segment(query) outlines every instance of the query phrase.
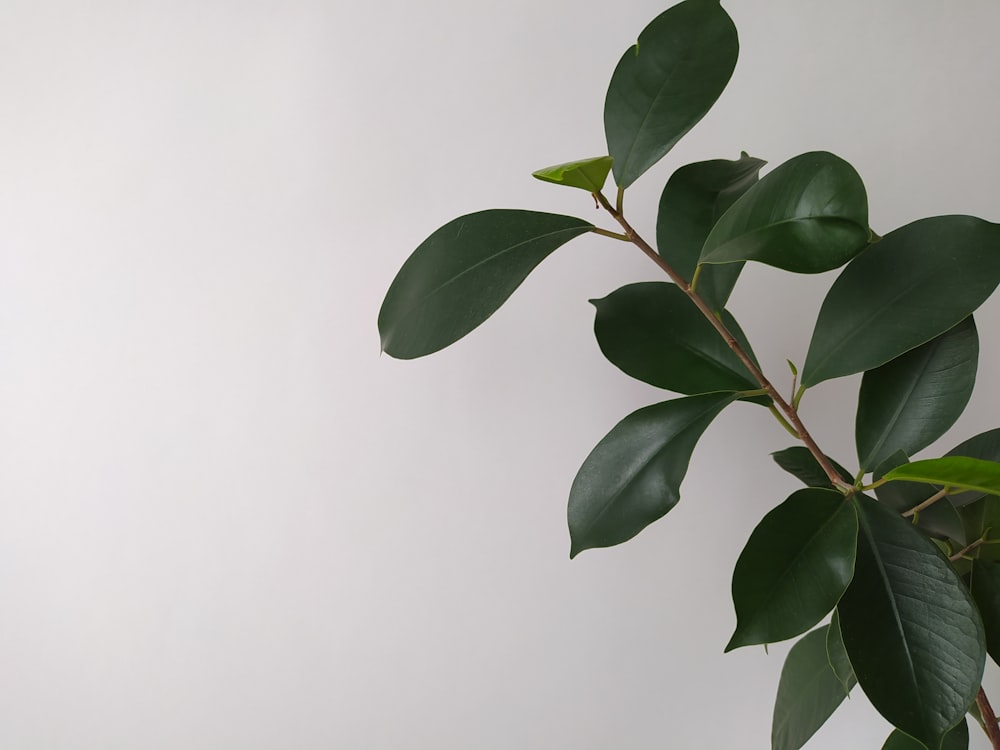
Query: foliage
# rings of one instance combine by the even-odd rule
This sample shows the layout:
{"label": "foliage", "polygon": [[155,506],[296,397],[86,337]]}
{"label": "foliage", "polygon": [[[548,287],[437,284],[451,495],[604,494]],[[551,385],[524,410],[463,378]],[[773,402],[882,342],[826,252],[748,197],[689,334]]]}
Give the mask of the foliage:
{"label": "foliage", "polygon": [[[705,115],[727,85],[739,55],[736,29],[718,0],[684,0],[652,21],[623,55],[611,78],[603,113],[609,154],[540,169],[536,178],[588,191],[620,228],[612,231],[577,218],[522,210],[490,210],[454,219],[427,238],[406,261],[388,290],[378,320],[383,350],[398,358],[422,357],[458,341],[496,311],[540,261],[576,236],[591,232],[636,246],[668,276],[668,281],[632,283],[594,302],[596,339],[606,357],[628,375],[680,396],[647,406],[621,419],[584,460],[570,491],[568,514],[572,557],[587,549],[620,544],[674,508],[689,461],[703,432],[728,405],[744,399],[765,408],[802,443],[774,454],[775,462],[806,484],[764,516],[738,559],[731,585],[738,624],[726,650],[803,636],[788,653],[777,691],[772,732],[773,750],[798,750],[818,730],[856,684],[893,727],[884,748],[968,748],[967,712],[973,715],[999,750],[997,723],[980,686],[987,656],[1000,657],[1000,551],[1000,428],[972,437],[939,458],[909,461],[952,427],[969,402],[978,366],[979,340],[973,314],[1000,284],[1000,225],[970,216],[931,216],[877,237],[869,227],[867,193],[855,168],[831,153],[813,152],[794,157],[759,177],[765,162],[749,156],[681,165],[665,183],[652,247],[623,216],[623,193]],[[726,301],[748,260],[796,273],[816,273],[843,267],[821,305],[797,389],[785,397],[767,380]],[[827,380],[864,372],[856,413],[857,472],[853,475],[821,451],[800,418],[798,406],[807,390]],[[613,202],[602,191],[610,174],[618,188]]]}

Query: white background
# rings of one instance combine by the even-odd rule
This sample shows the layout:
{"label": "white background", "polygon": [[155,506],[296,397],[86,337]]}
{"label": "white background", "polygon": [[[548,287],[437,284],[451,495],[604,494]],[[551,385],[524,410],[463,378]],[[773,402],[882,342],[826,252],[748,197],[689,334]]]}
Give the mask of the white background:
{"label": "white background", "polygon": [[[24,749],[293,748],[496,750],[768,747],[771,705],[786,645],[721,654],[735,623],[728,592],[732,566],[753,525],[797,485],[766,456],[790,441],[760,408],[733,406],[709,429],[695,455],[678,508],[625,546],[569,557],[564,505],[572,476],[591,447],[627,412],[664,396],[620,373],[599,356],[588,301],[631,281],[658,278],[655,267],[622,243],[584,236],[549,258],[493,319],[451,349],[409,364],[380,356],[375,321],[382,296],[406,255],[431,231],[460,214],[491,207],[533,208],[598,219],[588,195],[532,181],[528,173],[544,165],[605,153],[601,114],[606,83],[621,53],[665,4],[643,0],[622,4],[562,0],[323,2],[57,2],[6,0],[0,12],[0,747]],[[714,110],[626,198],[633,223],[652,238],[658,192],[674,167],[749,152],[777,164],[805,150],[827,149],[853,162],[868,184],[873,227],[882,233],[922,216],[964,212],[1000,221],[997,2],[729,0],[743,45],[736,75]],[[801,362],[819,303],[833,276],[799,277],[757,266],[747,270],[731,302],[767,371],[788,388],[785,357]],[[981,311],[982,359],[974,403],[939,448],[1000,424],[1000,399],[988,389],[1000,376],[1000,307],[994,299]],[[855,378],[825,384],[807,395],[803,414],[826,451],[851,464]],[[808,748],[879,747],[889,729],[858,691]]]}

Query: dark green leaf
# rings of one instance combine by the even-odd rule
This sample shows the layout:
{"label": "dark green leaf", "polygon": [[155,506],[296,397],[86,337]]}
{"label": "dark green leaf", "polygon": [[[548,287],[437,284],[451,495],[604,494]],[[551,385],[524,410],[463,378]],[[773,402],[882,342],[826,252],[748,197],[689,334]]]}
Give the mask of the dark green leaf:
{"label": "dark green leaf", "polygon": [[702,433],[723,408],[737,399],[735,394],[710,394],[682,398],[653,405],[634,412],[621,421],[590,453],[574,480],[569,499],[568,520],[572,543],[571,557],[586,549],[616,545],[633,537],[649,524],[666,514],[679,501],[679,486],[685,474],[694,448]]}
{"label": "dark green leaf", "polygon": [[862,496],[857,499],[860,528],[855,576],[838,605],[843,640],[860,685],[876,709],[895,726],[929,747],[938,747],[944,734],[959,722],[978,693],[985,661],[983,625],[972,599],[951,564],[934,545],[908,522],[883,504]]}
{"label": "dark green leaf", "polygon": [[735,26],[717,0],[685,0],[659,15],[639,35],[638,42],[624,53],[613,74],[606,97],[604,113],[605,129],[616,181],[621,188],[626,188],[672,148],[707,112],[722,93],[734,70],[739,48]]}
{"label": "dark green leaf", "polygon": [[780,677],[772,722],[772,750],[798,750],[805,744],[836,710],[846,697],[845,690],[832,670],[827,657],[827,628],[821,628],[811,632],[798,641],[788,653]]}
{"label": "dark green leaf", "polygon": [[1000,226],[969,216],[944,216],[920,220],[892,232],[866,249],[844,269],[825,297],[814,331],[802,375],[802,383],[810,387],[832,378],[873,369],[938,336],[969,316],[993,291],[1000,280]]}
{"label": "dark green leaf", "polygon": [[[833,488],[832,484],[817,460],[805,446],[793,446],[771,454],[773,459],[782,469],[796,477],[809,487]],[[846,469],[831,459],[831,462],[844,481],[850,484],[854,484],[854,479]]]}
{"label": "dark green leaf", "polygon": [[828,152],[811,152],[796,157],[775,168],[735,202],[718,221],[706,240],[701,256],[703,263],[724,263],[753,260],[797,273],[819,273],[841,266],[864,249],[869,240],[867,196],[861,178],[850,164]]}
{"label": "dark green leaf", "polygon": [[543,181],[579,188],[594,193],[601,191],[612,166],[612,159],[609,155],[551,166],[533,172],[532,176]]}
{"label": "dark green leaf", "polygon": [[[602,352],[612,363],[631,376],[655,386],[690,395],[722,391],[740,391],[760,388],[750,373],[704,316],[676,285],[663,282],[644,282],[624,286],[603,299],[592,301],[596,308],[595,333]],[[722,320],[748,352],[749,345],[735,320],[727,313],[723,313]]]}
{"label": "dark green leaf", "polygon": [[[941,500],[919,512],[913,518],[920,530],[931,537],[941,539],[953,539],[964,546],[967,542],[964,523],[956,508],[946,501]],[[899,513],[904,512],[916,507],[938,492],[939,488],[916,482],[896,481],[884,484],[874,489],[878,499]],[[874,479],[879,479],[890,470],[907,463],[909,459],[904,452],[898,451],[881,463],[874,473]]]}
{"label": "dark green leaf", "polygon": [[[702,247],[716,221],[739,197],[757,181],[759,170],[767,162],[749,156],[744,153],[738,161],[718,160],[705,161],[686,165],[675,171],[668,181],[661,195],[657,219],[657,246],[660,254],[687,282],[691,281],[699,261]],[[697,281],[697,291],[713,310],[720,311],[724,308],[744,264],[738,263],[703,266]]]}
{"label": "dark green leaf", "polygon": [[[969,733],[967,721],[964,719],[946,734],[939,750],[969,750]],[[889,737],[883,746],[882,750],[926,750],[926,746],[898,730],[895,730]]]}
{"label": "dark green leaf", "polygon": [[831,669],[843,687],[846,696],[857,681],[843,642],[838,612],[835,608],[828,628],[826,640],[827,655]]}
{"label": "dark green leaf", "polygon": [[985,632],[987,650],[994,662],[1000,664],[1000,562],[977,559],[972,562],[972,566],[969,586],[983,620]]}
{"label": "dark green leaf", "polygon": [[992,461],[956,456],[948,456],[942,458],[917,461],[900,466],[886,473],[884,477],[888,481],[903,480],[921,482],[964,490],[973,490],[989,494],[1000,495],[1000,463]]}
{"label": "dark green leaf", "polygon": [[856,443],[862,468],[866,471],[884,461],[895,451],[901,450],[910,455],[928,446],[954,424],[967,405],[975,383],[980,341],[971,316],[943,334],[873,370],[866,372],[861,383],[856,422]]}
{"label": "dark green leaf", "polygon": [[[994,429],[975,436],[963,442],[947,453],[946,456],[962,456],[992,461],[1000,461],[1000,429]],[[949,499],[954,506],[961,507],[970,504],[983,497],[985,493],[969,491],[950,495]]]}
{"label": "dark green leaf", "polygon": [[818,622],[833,609],[852,577],[857,540],[858,525],[854,504],[845,500],[843,495],[833,490],[810,488],[796,491],[785,501],[767,514],[752,533],[735,566],[731,591],[739,623],[725,651],[742,646],[776,642],[799,635]]}
{"label": "dark green leaf", "polygon": [[378,323],[383,351],[396,358],[410,359],[433,353],[453,343],[478,326],[497,310],[536,266],[562,244],[594,228],[590,223],[572,217],[527,211],[497,209],[467,215],[454,220],[437,230],[416,249],[403,265],[390,286],[379,313]]}

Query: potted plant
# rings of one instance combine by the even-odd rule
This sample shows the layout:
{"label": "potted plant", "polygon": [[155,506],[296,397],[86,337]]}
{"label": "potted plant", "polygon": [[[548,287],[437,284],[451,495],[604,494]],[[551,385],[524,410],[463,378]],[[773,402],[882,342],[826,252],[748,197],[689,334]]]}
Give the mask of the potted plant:
{"label": "potted plant", "polygon": [[[403,360],[425,356],[456,342],[494,313],[537,265],[565,243],[590,232],[635,247],[663,273],[663,280],[632,283],[595,302],[595,336],[604,355],[626,374],[678,395],[640,409],[620,420],[585,459],[571,487],[568,512],[572,554],[626,542],[673,509],[697,440],[716,416],[738,400],[766,409],[797,444],[773,455],[776,464],[802,481],[803,488],[775,502],[747,540],[733,573],[732,593],[737,623],[726,650],[799,638],[788,654],[777,690],[772,732],[774,750],[801,748],[857,685],[894,728],[884,748],[965,748],[969,745],[968,714],[979,723],[995,750],[1000,750],[1000,728],[981,684],[987,657],[1000,658],[1000,481],[1000,428],[972,436],[933,459],[909,460],[952,427],[970,401],[980,346],[973,314],[1000,284],[1000,225],[966,215],[932,216],[878,235],[870,227],[866,189],[858,172],[842,158],[822,150],[801,154],[761,174],[766,162],[751,155],[693,163],[676,168],[663,189],[654,233],[637,230],[626,215],[625,192],[707,113],[725,88],[737,63],[738,31],[718,0],[684,0],[654,19],[620,58],[607,91],[603,118],[609,153],[540,169],[536,178],[589,193],[605,218],[601,223],[538,211],[493,209],[458,217],[431,234],[406,260],[387,292],[378,320],[383,351]],[[762,371],[749,341],[725,305],[748,260],[798,275],[842,269],[822,302],[802,367],[789,362],[792,390],[784,392]],[[850,470],[823,452],[799,412],[808,390],[832,379],[863,372],[855,413],[857,457]]]}

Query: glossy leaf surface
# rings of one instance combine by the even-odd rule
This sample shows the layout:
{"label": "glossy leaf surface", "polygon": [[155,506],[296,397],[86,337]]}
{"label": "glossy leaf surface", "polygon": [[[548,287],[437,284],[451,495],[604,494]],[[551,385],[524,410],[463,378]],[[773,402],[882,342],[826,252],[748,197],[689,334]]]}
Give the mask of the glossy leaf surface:
{"label": "glossy leaf surface", "polygon": [[594,193],[602,190],[612,166],[612,159],[609,155],[566,163],[539,169],[531,175],[542,181],[578,188]]}
{"label": "glossy leaf surface", "polygon": [[[962,456],[991,461],[1000,461],[1000,429],[993,429],[977,435],[963,442],[948,452],[945,456]],[[968,492],[956,493],[949,496],[950,502],[958,508],[972,503],[985,495],[981,492],[970,491]]]}
{"label": "glossy leaf surface", "polygon": [[994,662],[1000,664],[1000,562],[977,559],[973,561],[969,582],[969,587],[983,620],[987,650]]}
{"label": "glossy leaf surface", "polygon": [[[968,750],[970,737],[967,720],[963,719],[960,723],[946,734],[939,750]],[[881,750],[926,750],[926,746],[901,732],[896,730],[889,736]]]}
{"label": "glossy leaf surface", "polygon": [[786,657],[781,673],[773,715],[771,745],[773,750],[799,750],[831,716],[843,701],[847,694],[831,668],[827,655],[827,628],[820,628],[809,633],[795,644]]}
{"label": "glossy leaf surface", "polygon": [[624,53],[613,74],[606,97],[604,112],[605,130],[617,185],[625,189],[672,148],[707,112],[722,93],[734,70],[739,48],[735,26],[717,0],[685,0],[662,13],[641,32],[637,42]]}
{"label": "glossy leaf surface", "polygon": [[937,747],[946,733],[960,721],[975,698],[982,678],[985,659],[982,622],[971,598],[951,564],[931,542],[891,509],[864,496],[857,499],[860,528],[855,576],[838,605],[843,640],[860,685],[876,709],[895,726],[930,747]]}
{"label": "glossy leaf surface", "polygon": [[868,245],[869,237],[867,195],[860,177],[850,164],[828,152],[810,152],[796,157],[775,168],[735,202],[718,221],[706,240],[700,259],[707,264],[752,260],[799,273],[818,273],[842,266]]}
{"label": "glossy leaf surface", "polygon": [[910,455],[928,446],[952,426],[965,409],[975,384],[979,350],[979,338],[971,316],[945,333],[873,370],[866,372],[862,380],[858,404],[855,433],[860,464],[866,471],[880,464],[896,451],[901,450]]}
{"label": "glossy leaf surface", "polygon": [[845,648],[841,631],[838,611],[835,609],[828,627],[826,639],[827,654],[831,669],[843,687],[845,695],[849,693],[856,681],[855,675]]}
{"label": "glossy leaf surface", "polygon": [[[803,446],[793,446],[771,454],[774,460],[781,468],[799,479],[808,487],[834,488],[819,463],[807,448]],[[844,481],[853,484],[854,479],[848,471],[837,462],[830,459],[832,464]]]}
{"label": "glossy leaf surface", "polygon": [[900,466],[886,473],[884,478],[888,480],[902,480],[922,482],[963,490],[971,490],[1000,496],[1000,463],[992,461],[956,456],[948,456],[942,458],[917,461]]}
{"label": "glossy leaf surface", "polygon": [[1000,226],[969,216],[944,216],[920,220],[894,231],[867,248],[844,269],[827,294],[820,311],[802,373],[802,383],[811,387],[828,379],[874,369],[941,334],[969,316],[993,292],[1000,280]]}
{"label": "glossy leaf surface", "polygon": [[742,646],[777,642],[803,633],[822,619],[837,603],[853,576],[858,527],[854,504],[845,500],[843,495],[833,490],[811,488],[798,491],[766,515],[752,533],[735,566],[731,591],[739,623],[725,651]]}
{"label": "glossy leaf surface", "polygon": [[733,394],[711,394],[683,398],[652,405],[632,413],[615,426],[588,456],[573,482],[569,499],[568,520],[572,543],[571,557],[586,549],[616,545],[633,537],[649,524],[666,514],[679,501],[679,489],[697,441],[714,418],[737,397]]}
{"label": "glossy leaf surface", "polygon": [[[602,299],[592,301],[596,308],[595,333],[602,352],[612,363],[631,376],[661,388],[689,395],[722,391],[743,391],[759,387],[749,372],[717,332],[680,288],[673,284],[662,282],[646,282],[626,285]],[[727,313],[723,313],[723,322],[749,353],[749,345],[735,320]]]}
{"label": "glossy leaf surface", "polygon": [[[744,153],[738,161],[716,160],[699,162],[680,167],[670,177],[661,195],[657,218],[656,234],[658,251],[687,282],[691,281],[698,263],[703,245],[714,225],[726,210],[757,181],[759,171],[767,162],[749,156]],[[742,263],[705,265],[701,270],[697,283],[697,291],[714,311],[723,310],[742,268]]]}
{"label": "glossy leaf surface", "polygon": [[437,230],[416,249],[403,265],[390,286],[379,313],[378,324],[383,351],[396,358],[410,359],[433,353],[453,343],[481,324],[498,309],[536,266],[562,244],[592,229],[594,225],[572,217],[528,211],[496,209],[467,215],[454,220]]}

